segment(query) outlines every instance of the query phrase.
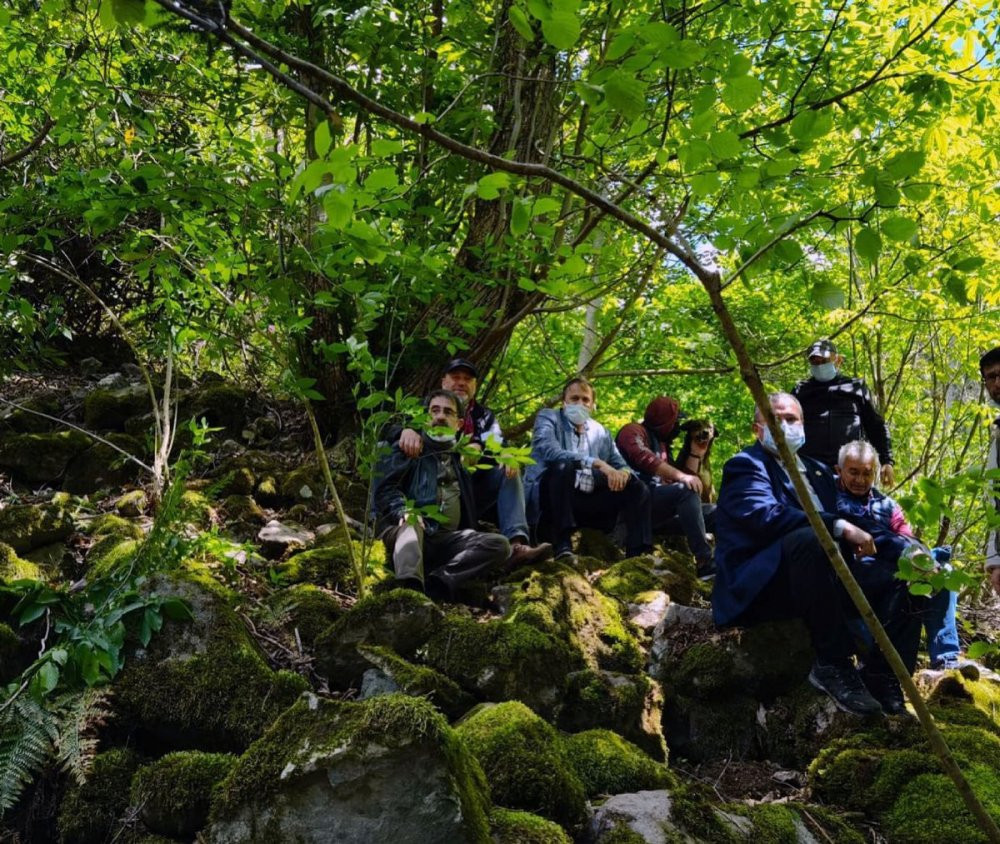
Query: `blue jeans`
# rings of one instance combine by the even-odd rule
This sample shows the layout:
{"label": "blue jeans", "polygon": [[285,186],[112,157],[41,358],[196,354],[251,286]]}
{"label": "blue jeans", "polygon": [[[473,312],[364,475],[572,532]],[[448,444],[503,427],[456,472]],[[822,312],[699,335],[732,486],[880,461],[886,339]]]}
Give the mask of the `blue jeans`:
{"label": "blue jeans", "polygon": [[497,522],[500,532],[509,540],[518,539],[527,541],[529,533],[525,512],[525,500],[523,484],[520,471],[514,477],[508,478],[503,467],[495,466],[488,469],[479,469],[472,473],[473,488],[478,518],[483,519],[495,505],[497,513]]}
{"label": "blue jeans", "polygon": [[959,657],[961,648],[957,630],[956,617],[957,593],[943,588],[928,599],[927,607],[922,614],[923,625],[926,633],[928,655],[933,666],[940,661]]}

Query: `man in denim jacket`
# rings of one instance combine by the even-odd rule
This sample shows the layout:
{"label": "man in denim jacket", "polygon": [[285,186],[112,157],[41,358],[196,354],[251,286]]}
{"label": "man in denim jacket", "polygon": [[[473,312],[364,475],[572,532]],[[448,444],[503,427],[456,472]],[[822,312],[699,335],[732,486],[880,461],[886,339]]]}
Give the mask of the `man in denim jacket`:
{"label": "man in denim jacket", "polygon": [[626,527],[626,555],[633,556],[644,553],[651,548],[650,499],[648,488],[631,472],[606,429],[590,417],[595,405],[595,393],[590,383],[581,376],[568,381],[562,393],[562,409],[545,409],[539,412],[534,425],[531,456],[535,461],[524,474],[529,513],[535,522],[551,529],[557,558],[572,558],[571,536],[575,528],[581,526],[611,529],[619,513],[623,514]]}
{"label": "man in denim jacket", "polygon": [[[442,389],[431,392],[426,403],[433,427],[423,434],[423,447],[418,457],[407,457],[397,442],[377,466],[373,499],[379,533],[400,585],[428,593],[433,597],[454,598],[456,589],[461,583],[487,574],[504,563],[510,555],[510,545],[505,536],[478,531],[470,477],[454,447],[456,435],[461,426],[462,403],[454,393]],[[415,512],[407,512],[407,500],[411,501]]]}

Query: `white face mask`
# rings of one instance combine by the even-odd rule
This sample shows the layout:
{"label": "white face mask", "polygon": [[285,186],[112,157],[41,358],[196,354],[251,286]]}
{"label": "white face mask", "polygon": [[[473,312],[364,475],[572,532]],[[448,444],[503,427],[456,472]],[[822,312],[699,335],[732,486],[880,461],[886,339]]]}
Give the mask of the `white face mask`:
{"label": "white face mask", "polygon": [[563,411],[570,422],[575,426],[583,425],[590,417],[590,411],[583,404],[572,404],[564,406]]}
{"label": "white face mask", "polygon": [[[781,421],[781,428],[786,440],[789,449],[794,455],[801,447],[805,441],[805,435],[802,423],[793,423]],[[778,454],[778,449],[769,428],[764,425],[761,441],[764,448],[773,454]]]}
{"label": "white face mask", "polygon": [[828,382],[835,378],[838,372],[836,364],[832,362],[816,365],[810,365],[812,377],[818,381],[824,382]]}

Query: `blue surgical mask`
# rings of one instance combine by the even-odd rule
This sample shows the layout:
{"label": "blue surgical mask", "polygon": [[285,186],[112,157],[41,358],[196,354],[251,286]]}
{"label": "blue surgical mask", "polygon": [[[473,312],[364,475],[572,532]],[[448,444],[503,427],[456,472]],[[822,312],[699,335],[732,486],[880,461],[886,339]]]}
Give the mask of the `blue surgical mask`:
{"label": "blue surgical mask", "polygon": [[584,425],[590,417],[590,412],[586,406],[579,404],[564,405],[563,411],[570,423],[576,426]]}
{"label": "blue surgical mask", "polygon": [[[801,448],[805,441],[805,436],[803,427],[801,423],[790,423],[782,421],[780,424],[788,446],[790,451],[794,454]],[[771,433],[770,429],[764,426],[761,442],[764,448],[773,454],[778,454],[778,449]]]}
{"label": "blue surgical mask", "polygon": [[835,378],[838,372],[836,365],[833,361],[818,365],[810,365],[812,377],[818,381],[824,382],[828,382]]}

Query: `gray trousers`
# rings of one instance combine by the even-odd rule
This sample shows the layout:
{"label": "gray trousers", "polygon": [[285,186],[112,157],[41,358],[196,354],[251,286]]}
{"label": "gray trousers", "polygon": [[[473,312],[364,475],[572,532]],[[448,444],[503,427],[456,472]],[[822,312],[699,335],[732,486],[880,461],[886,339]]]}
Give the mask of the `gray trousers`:
{"label": "gray trousers", "polygon": [[423,525],[406,523],[386,530],[382,538],[398,580],[417,580],[424,584],[426,579],[433,580],[451,595],[461,583],[487,574],[506,560],[510,553],[510,542],[502,535],[468,529],[452,530],[441,529],[426,534]]}

